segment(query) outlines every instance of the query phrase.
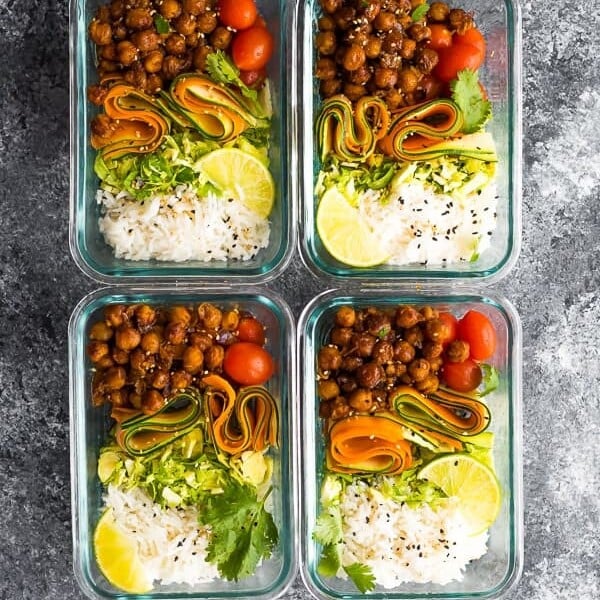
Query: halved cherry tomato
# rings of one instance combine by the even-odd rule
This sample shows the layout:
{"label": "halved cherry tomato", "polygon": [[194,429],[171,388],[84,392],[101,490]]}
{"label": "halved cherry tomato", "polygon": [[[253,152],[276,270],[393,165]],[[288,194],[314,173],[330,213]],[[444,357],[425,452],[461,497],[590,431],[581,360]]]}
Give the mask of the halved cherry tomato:
{"label": "halved cherry tomato", "polygon": [[258,11],[254,0],[219,0],[217,7],[219,14],[219,18],[222,23],[227,26],[237,30],[243,30],[252,26],[257,19]]}
{"label": "halved cherry tomato", "polygon": [[266,28],[258,26],[253,26],[238,33],[234,36],[231,48],[232,56],[234,62],[239,69],[248,71],[255,70],[259,70],[265,67],[273,52],[274,45],[274,41],[272,36]]}
{"label": "halved cherry tomato", "polygon": [[443,48],[447,48],[452,45],[453,37],[451,31],[446,26],[436,23],[429,25],[431,35],[429,43],[429,47],[435,50],[438,50]]}
{"label": "halved cherry tomato", "polygon": [[450,343],[456,339],[457,331],[457,327],[458,321],[456,317],[452,314],[448,312],[440,312],[438,318],[444,323],[446,332],[438,341],[444,346]]}
{"label": "halved cherry tomato", "polygon": [[476,46],[466,43],[459,43],[446,48],[442,48],[438,52],[439,61],[434,70],[434,75],[443,82],[448,82],[456,78],[459,71],[466,69],[476,71],[484,61],[480,51]]}
{"label": "halved cherry tomato", "polygon": [[493,325],[487,316],[476,310],[470,310],[459,320],[457,334],[458,338],[469,343],[470,347],[470,358],[480,361],[488,359],[493,355],[496,345],[496,332]]}
{"label": "halved cherry tomato", "polygon": [[256,88],[260,87],[265,80],[267,76],[266,68],[265,70],[264,68],[259,70],[240,71],[240,78],[246,86],[252,88]]}
{"label": "halved cherry tomato", "polygon": [[236,382],[242,385],[259,385],[264,383],[273,375],[275,368],[273,359],[267,350],[266,350],[259,345],[251,342],[235,342],[226,349],[223,364],[223,369],[226,374]]}
{"label": "halved cherry tomato", "polygon": [[264,327],[258,320],[253,317],[242,317],[239,322],[237,330],[238,334],[237,336],[239,341],[244,342],[252,342],[261,346],[265,344],[265,338]]}
{"label": "halved cherry tomato", "polygon": [[486,42],[482,33],[476,28],[471,28],[463,34],[455,33],[453,40],[453,44],[469,44],[475,46],[480,52],[482,63],[484,59],[486,51]]}
{"label": "halved cherry tomato", "polygon": [[458,363],[446,362],[442,365],[441,374],[442,381],[450,388],[458,392],[470,392],[476,389],[480,384],[482,380],[482,371],[478,364],[470,359]]}

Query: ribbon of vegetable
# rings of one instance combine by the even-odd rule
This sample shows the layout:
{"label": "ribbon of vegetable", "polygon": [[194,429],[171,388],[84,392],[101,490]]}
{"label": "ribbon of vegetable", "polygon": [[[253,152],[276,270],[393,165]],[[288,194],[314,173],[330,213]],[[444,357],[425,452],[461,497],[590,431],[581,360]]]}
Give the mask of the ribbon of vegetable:
{"label": "ribbon of vegetable", "polygon": [[174,110],[178,112],[196,129],[207,139],[222,142],[227,142],[238,136],[249,127],[257,127],[265,125],[264,120],[253,114],[241,94],[222,85],[217,84],[207,77],[199,74],[182,74],[172,82],[169,96],[162,96],[168,101],[161,103],[163,110]]}
{"label": "ribbon of vegetable", "polygon": [[150,414],[140,414],[117,424],[115,434],[116,441],[123,450],[132,456],[144,456],[159,449],[191,431],[199,425],[203,419],[202,398],[196,390],[186,389],[172,396],[157,412]]}
{"label": "ribbon of vegetable", "polygon": [[211,425],[210,430],[214,444],[219,450],[232,455],[236,455],[248,450],[262,451],[269,446],[276,446],[278,442],[278,413],[275,400],[266,389],[260,386],[250,386],[242,389],[237,395],[231,385],[224,379],[218,375],[212,374],[203,378],[202,382],[208,386],[206,394],[207,407],[206,411]]}
{"label": "ribbon of vegetable", "polygon": [[390,116],[386,104],[382,99],[371,96],[366,96],[358,100],[353,112],[352,104],[349,99],[342,95],[335,95],[325,101],[316,122],[316,135],[321,147],[320,152],[321,160],[325,159],[327,155],[333,152],[342,159],[349,161],[363,160],[370,156],[375,150],[377,143],[387,132],[390,120]]}
{"label": "ribbon of vegetable", "polygon": [[416,390],[408,386],[402,386],[396,389],[390,403],[398,415],[398,419],[404,426],[412,431],[413,437],[422,438],[427,442],[437,448],[463,450],[465,439],[480,434],[490,425],[490,412],[487,406],[471,395],[459,393],[444,389],[439,389],[425,397]]}
{"label": "ribbon of vegetable", "polygon": [[457,104],[449,99],[441,98],[402,109],[394,113],[387,134],[379,141],[378,146],[383,153],[402,161],[430,160],[442,156],[456,155],[467,156],[470,150],[458,146],[453,147],[444,143],[448,139],[460,134],[463,123],[463,115]]}
{"label": "ribbon of vegetable", "polygon": [[412,456],[410,443],[403,439],[404,427],[398,422],[386,414],[381,413],[374,415],[354,415],[334,422],[329,431],[329,443],[327,449],[327,467],[332,471],[342,473],[375,473],[396,474],[405,470],[411,466]]}
{"label": "ribbon of vegetable", "polygon": [[108,89],[103,105],[105,114],[98,115],[92,123],[91,144],[94,149],[101,150],[102,157],[106,161],[112,160],[131,153],[148,153],[157,149],[164,137],[170,130],[170,122],[161,113],[153,98],[125,83],[117,82]]}

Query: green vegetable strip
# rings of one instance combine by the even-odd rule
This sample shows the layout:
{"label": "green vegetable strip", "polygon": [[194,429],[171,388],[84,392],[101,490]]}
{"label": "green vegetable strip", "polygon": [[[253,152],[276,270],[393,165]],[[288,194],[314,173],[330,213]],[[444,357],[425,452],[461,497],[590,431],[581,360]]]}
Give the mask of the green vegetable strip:
{"label": "green vegetable strip", "polygon": [[483,432],[490,424],[490,412],[486,405],[471,396],[457,394],[451,391],[439,390],[430,394],[428,399],[409,386],[403,386],[397,389],[397,393],[392,399],[391,403],[400,418],[423,429],[427,429],[460,439],[464,436],[473,436]]}
{"label": "green vegetable strip", "polygon": [[325,101],[316,122],[316,134],[321,147],[321,161],[332,152],[342,159],[349,161],[364,160],[374,152],[378,140],[386,134],[389,122],[389,114],[385,102],[379,98],[370,96],[361,98],[357,103],[353,113],[352,103],[344,95],[336,95]]}
{"label": "green vegetable strip", "polygon": [[122,449],[133,456],[143,456],[153,452],[188,433],[200,423],[203,417],[202,400],[196,392],[191,390],[185,390],[169,399],[165,405],[157,412],[149,415],[143,414],[124,421],[118,425],[115,435],[117,442]]}

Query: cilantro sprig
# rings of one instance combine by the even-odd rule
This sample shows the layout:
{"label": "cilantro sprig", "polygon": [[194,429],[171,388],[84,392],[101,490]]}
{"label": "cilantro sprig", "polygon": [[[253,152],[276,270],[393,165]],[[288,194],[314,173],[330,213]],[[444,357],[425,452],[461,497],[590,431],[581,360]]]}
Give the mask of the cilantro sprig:
{"label": "cilantro sprig", "polygon": [[430,8],[428,3],[424,2],[416,7],[411,14],[411,18],[413,22],[417,22],[424,18],[428,12]]}
{"label": "cilantro sprig", "polygon": [[227,579],[237,581],[242,578],[253,574],[260,561],[269,557],[278,541],[278,532],[272,516],[264,507],[271,489],[260,500],[252,487],[232,479],[222,493],[208,496],[205,504],[199,512],[199,520],[202,524],[210,526],[212,533],[208,547],[207,560],[217,566],[220,574]]}
{"label": "cilantro sprig", "polygon": [[463,115],[464,121],[462,132],[466,134],[473,133],[481,129],[491,116],[491,103],[484,98],[483,92],[480,86],[477,72],[469,69],[465,69],[458,72],[457,77],[450,83],[450,87],[452,94],[452,99],[459,107]]}

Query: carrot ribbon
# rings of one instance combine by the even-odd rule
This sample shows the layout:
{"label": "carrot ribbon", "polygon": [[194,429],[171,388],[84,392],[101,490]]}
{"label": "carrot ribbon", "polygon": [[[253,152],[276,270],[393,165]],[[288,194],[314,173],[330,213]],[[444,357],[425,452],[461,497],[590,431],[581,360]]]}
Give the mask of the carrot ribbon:
{"label": "carrot ribbon", "polygon": [[411,445],[403,439],[404,429],[400,423],[380,413],[375,415],[355,415],[334,422],[329,431],[329,442],[327,450],[327,466],[331,471],[343,473],[370,473],[397,474],[410,467],[412,460]]}
{"label": "carrot ribbon", "polygon": [[211,436],[216,447],[222,451],[234,455],[239,454],[247,450],[261,451],[270,446],[276,446],[278,442],[278,414],[276,402],[266,389],[260,386],[243,387],[237,395],[232,386],[223,378],[214,374],[203,378],[202,382],[209,387],[206,392],[207,412],[210,424]]}

